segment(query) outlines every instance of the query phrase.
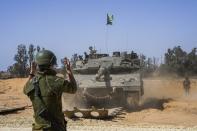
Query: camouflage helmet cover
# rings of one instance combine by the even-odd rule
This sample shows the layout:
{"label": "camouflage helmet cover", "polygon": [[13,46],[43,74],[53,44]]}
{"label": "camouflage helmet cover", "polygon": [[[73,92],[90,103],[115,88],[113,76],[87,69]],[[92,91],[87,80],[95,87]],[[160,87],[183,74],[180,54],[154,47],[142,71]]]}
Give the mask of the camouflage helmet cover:
{"label": "camouflage helmet cover", "polygon": [[56,65],[57,63],[57,59],[53,52],[49,50],[43,50],[41,51],[36,54],[35,61],[38,65]]}

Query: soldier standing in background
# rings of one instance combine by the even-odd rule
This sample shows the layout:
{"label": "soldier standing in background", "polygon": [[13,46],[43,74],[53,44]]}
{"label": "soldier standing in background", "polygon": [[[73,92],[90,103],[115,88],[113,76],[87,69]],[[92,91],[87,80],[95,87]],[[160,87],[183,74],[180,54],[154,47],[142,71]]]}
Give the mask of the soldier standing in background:
{"label": "soldier standing in background", "polygon": [[183,82],[183,86],[185,93],[186,97],[187,96],[189,95],[190,85],[190,81],[188,76],[186,76],[184,81]]}
{"label": "soldier standing in background", "polygon": [[31,67],[31,72],[30,70],[29,78],[24,88],[24,94],[28,96],[31,100],[34,112],[34,117],[35,121],[32,126],[32,131],[66,131],[66,126],[67,122],[65,121],[63,112],[62,111],[62,103],[61,99],[63,91],[64,92],[71,93],[75,93],[77,89],[77,85],[74,77],[71,70],[70,63],[67,59],[64,59],[63,63],[64,63],[66,67],[67,77],[67,81],[63,78],[56,76],[56,72],[53,68],[54,65],[56,65],[56,56],[51,51],[47,50],[43,50],[39,52],[38,52],[36,56],[35,61],[38,66],[38,70],[36,73],[36,66],[34,62],[32,66]]}

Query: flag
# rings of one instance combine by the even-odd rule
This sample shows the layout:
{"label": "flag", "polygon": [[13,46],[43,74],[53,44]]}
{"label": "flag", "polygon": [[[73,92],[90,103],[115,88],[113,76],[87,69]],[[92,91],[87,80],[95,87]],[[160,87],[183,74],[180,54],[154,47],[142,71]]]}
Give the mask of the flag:
{"label": "flag", "polygon": [[113,15],[111,15],[107,14],[107,25],[112,25],[113,17]]}

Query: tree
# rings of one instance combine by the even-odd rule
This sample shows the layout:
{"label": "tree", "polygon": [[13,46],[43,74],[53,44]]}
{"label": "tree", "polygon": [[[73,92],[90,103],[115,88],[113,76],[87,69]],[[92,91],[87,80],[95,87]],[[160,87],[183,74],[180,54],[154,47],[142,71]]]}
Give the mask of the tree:
{"label": "tree", "polygon": [[7,69],[7,73],[8,72],[12,75],[16,77],[23,77],[27,76],[29,67],[31,66],[32,61],[34,61],[34,55],[36,51],[39,52],[40,50],[40,46],[35,47],[33,44],[30,44],[29,47],[28,52],[25,45],[21,44],[17,46],[17,52],[15,56],[14,57],[15,62],[11,67],[10,65]]}
{"label": "tree", "polygon": [[11,75],[16,77],[17,75],[17,77],[22,75],[20,73],[21,68],[19,64],[18,63],[14,63],[13,65],[8,67],[7,72],[9,72]]}
{"label": "tree", "polygon": [[21,77],[25,77],[27,74],[27,69],[28,63],[27,65],[28,59],[27,50],[25,45],[21,44],[19,45],[18,45],[17,49],[17,53],[14,57],[14,59],[16,62],[13,66],[13,70],[17,70],[18,71],[18,75]]}
{"label": "tree", "polygon": [[150,76],[151,75],[156,71],[158,67],[157,62],[155,57],[151,58],[147,58],[145,55],[141,54],[140,56],[141,70],[142,75],[146,77],[146,76]]}
{"label": "tree", "polygon": [[179,75],[183,76],[187,74],[197,74],[197,61],[196,48],[193,48],[191,52],[189,53],[188,53],[181,48],[181,46],[176,46],[172,49],[168,49],[167,52],[166,54],[165,52],[165,62],[161,67],[161,69],[166,71],[169,72],[173,72]]}
{"label": "tree", "polygon": [[188,54],[188,66],[187,64],[188,68],[189,70],[190,68],[190,72],[191,71],[196,74],[197,74],[197,48],[193,48],[191,52],[189,53]]}
{"label": "tree", "polygon": [[33,44],[30,44],[29,47],[28,56],[29,54],[29,66],[31,66],[32,61],[33,63],[34,57],[34,53],[36,49],[36,47],[35,49]]}

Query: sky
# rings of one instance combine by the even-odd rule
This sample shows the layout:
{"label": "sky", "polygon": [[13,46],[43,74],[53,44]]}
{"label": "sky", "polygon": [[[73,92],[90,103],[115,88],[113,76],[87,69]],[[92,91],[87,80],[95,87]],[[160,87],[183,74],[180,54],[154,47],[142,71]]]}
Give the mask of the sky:
{"label": "sky", "polygon": [[[29,44],[39,45],[54,52],[58,59],[58,63],[60,63],[60,59],[66,56],[71,57],[73,53],[83,54],[84,51],[88,51],[89,46],[95,46],[98,51],[104,53],[104,52],[123,51],[129,51],[133,50],[138,53],[142,53],[147,56],[160,58],[166,52],[167,48],[172,48],[179,45],[184,49],[188,51],[197,46],[197,0],[0,0],[0,66],[0,70],[6,70],[8,66],[12,65],[14,62],[13,58],[17,50],[17,45],[24,44],[28,47]],[[107,13],[114,14],[113,26],[106,26],[106,17]]]}

